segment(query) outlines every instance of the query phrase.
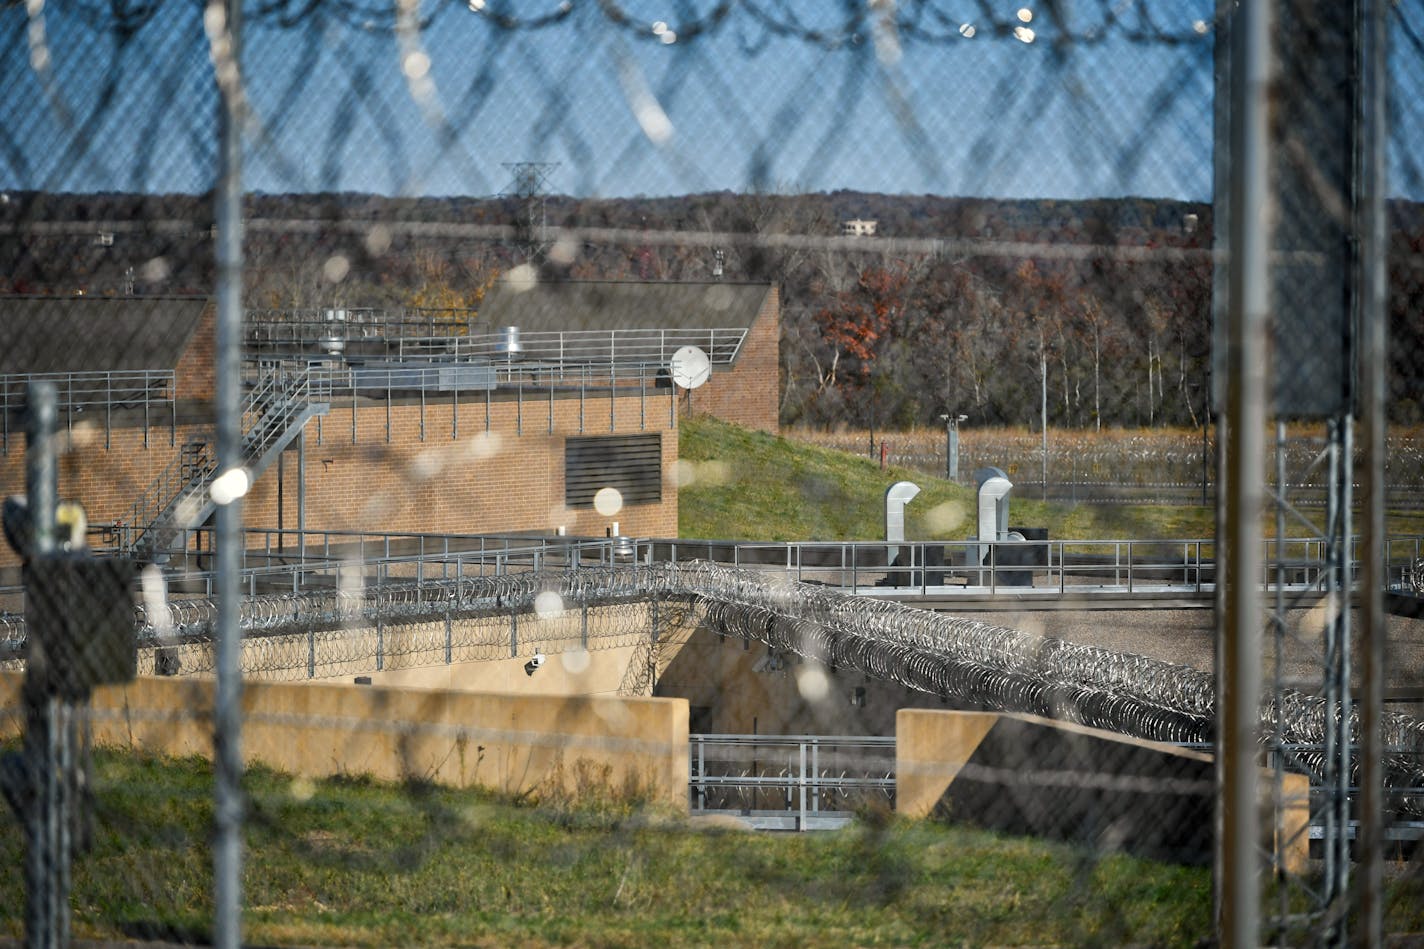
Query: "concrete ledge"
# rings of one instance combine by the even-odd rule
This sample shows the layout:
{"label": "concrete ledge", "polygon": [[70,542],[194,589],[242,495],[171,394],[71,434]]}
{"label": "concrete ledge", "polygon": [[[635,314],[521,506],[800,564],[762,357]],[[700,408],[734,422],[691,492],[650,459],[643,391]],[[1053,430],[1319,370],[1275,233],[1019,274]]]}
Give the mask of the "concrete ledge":
{"label": "concrete ledge", "polygon": [[[1214,815],[1214,762],[1210,755],[1063,722],[1023,714],[903,709],[897,713],[897,810],[913,817],[937,816],[993,829],[1051,837],[1178,862],[1206,865],[1212,858]],[[1294,874],[1304,871],[1308,857],[1308,778],[1288,774],[1280,850],[1283,869]],[[1263,820],[1269,836],[1273,821]]]}
{"label": "concrete ledge", "polygon": [[[682,699],[519,695],[323,684],[247,683],[243,686],[243,759],[307,777],[362,773],[384,781],[425,780],[452,786],[482,786],[514,795],[560,787],[568,791],[592,777],[608,783],[614,791],[634,784],[659,804],[680,810],[687,807],[688,702]],[[213,681],[143,677],[125,686],[96,689],[91,711],[95,744],[174,756],[212,756]],[[21,730],[20,673],[0,673],[0,736],[16,736]]]}

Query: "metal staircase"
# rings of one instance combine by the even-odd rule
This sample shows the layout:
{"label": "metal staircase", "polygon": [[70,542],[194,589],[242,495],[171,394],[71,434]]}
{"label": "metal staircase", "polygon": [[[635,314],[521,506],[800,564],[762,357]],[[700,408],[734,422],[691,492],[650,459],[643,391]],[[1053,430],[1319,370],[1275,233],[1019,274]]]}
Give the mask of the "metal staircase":
{"label": "metal staircase", "polygon": [[[120,548],[137,559],[164,562],[185,530],[200,525],[210,517],[216,506],[209,489],[219,472],[213,439],[189,441],[134,504],[120,534]],[[263,365],[248,380],[241,414],[241,461],[254,481],[301,432],[309,420],[330,411],[330,379],[322,372],[283,363]]]}

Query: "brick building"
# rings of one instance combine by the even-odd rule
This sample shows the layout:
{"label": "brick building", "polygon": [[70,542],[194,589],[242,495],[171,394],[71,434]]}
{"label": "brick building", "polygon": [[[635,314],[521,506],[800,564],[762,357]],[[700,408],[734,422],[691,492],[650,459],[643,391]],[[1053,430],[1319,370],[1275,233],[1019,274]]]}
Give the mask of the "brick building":
{"label": "brick building", "polygon": [[779,290],[774,284],[727,282],[569,281],[542,283],[527,287],[506,283],[495,287],[481,304],[480,322],[492,327],[516,327],[524,335],[568,334],[572,339],[584,334],[610,333],[627,335],[630,340],[643,333],[674,332],[703,334],[712,372],[705,386],[678,394],[682,411],[704,412],[746,427],[773,433],[778,432],[780,308]]}
{"label": "brick building", "polygon": [[[601,537],[617,522],[619,533],[642,536],[677,535],[677,418],[690,407],[770,431],[776,425],[777,291],[765,285],[581,284],[533,291],[495,308],[500,320],[417,319],[406,313],[351,310],[248,314],[244,368],[244,457],[254,482],[245,502],[244,523],[263,528],[443,533],[562,532]],[[51,378],[59,388],[61,442],[60,497],[82,500],[93,525],[120,525],[113,538],[144,553],[183,542],[177,528],[205,521],[213,509],[205,490],[213,475],[214,312],[207,300],[129,297],[104,299],[0,298],[0,493],[24,491],[23,398],[27,380]],[[673,386],[666,369],[671,352],[695,344],[711,356],[711,379],[691,393]],[[0,551],[0,566],[14,566],[9,550]]]}

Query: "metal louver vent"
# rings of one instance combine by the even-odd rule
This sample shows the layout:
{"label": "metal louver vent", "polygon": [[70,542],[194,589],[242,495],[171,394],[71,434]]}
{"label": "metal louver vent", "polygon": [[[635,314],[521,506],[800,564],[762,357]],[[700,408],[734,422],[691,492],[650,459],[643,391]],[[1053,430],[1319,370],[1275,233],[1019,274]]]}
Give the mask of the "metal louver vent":
{"label": "metal louver vent", "polygon": [[657,433],[646,434],[567,438],[565,448],[565,503],[570,507],[587,507],[593,504],[595,494],[602,488],[615,488],[621,495],[624,504],[661,502],[661,435]]}

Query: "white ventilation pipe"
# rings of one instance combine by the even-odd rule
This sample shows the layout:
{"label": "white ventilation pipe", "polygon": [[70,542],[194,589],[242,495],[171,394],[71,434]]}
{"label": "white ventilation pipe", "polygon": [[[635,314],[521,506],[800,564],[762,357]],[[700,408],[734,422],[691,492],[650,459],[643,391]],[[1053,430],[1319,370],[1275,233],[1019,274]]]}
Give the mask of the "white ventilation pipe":
{"label": "white ventilation pipe", "polygon": [[[912,482],[900,481],[890,486],[885,493],[885,540],[892,545],[902,543],[905,539],[905,525],[904,510],[906,505],[920,493],[920,487]],[[901,552],[898,546],[888,546],[887,551],[887,566],[892,565]]]}
{"label": "white ventilation pipe", "polygon": [[978,495],[978,563],[984,563],[989,551],[987,543],[1005,539],[1008,531],[1009,496],[1014,486],[1006,477],[994,476],[986,479],[980,484]]}

